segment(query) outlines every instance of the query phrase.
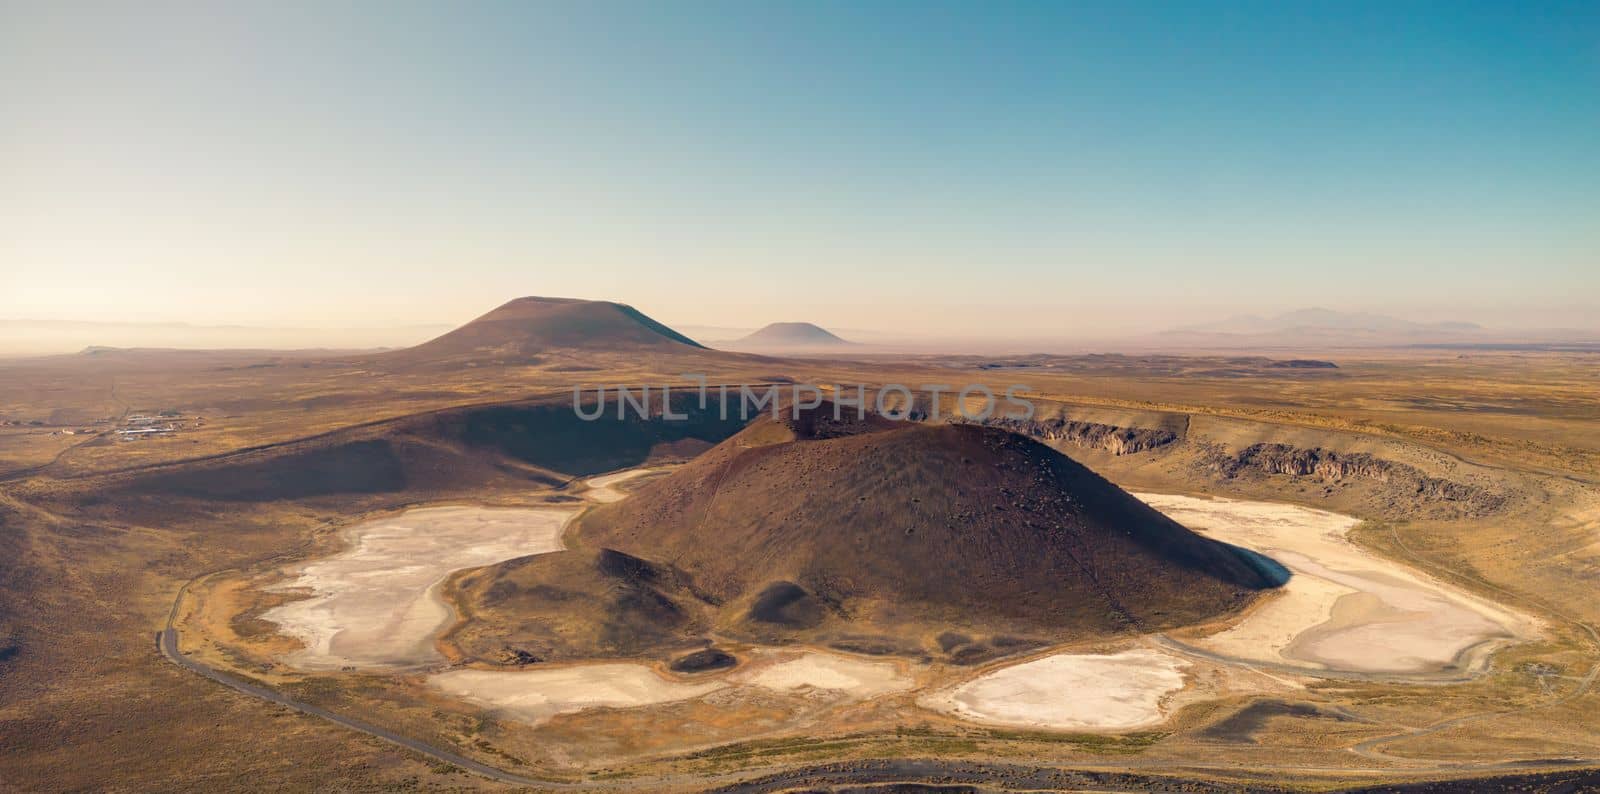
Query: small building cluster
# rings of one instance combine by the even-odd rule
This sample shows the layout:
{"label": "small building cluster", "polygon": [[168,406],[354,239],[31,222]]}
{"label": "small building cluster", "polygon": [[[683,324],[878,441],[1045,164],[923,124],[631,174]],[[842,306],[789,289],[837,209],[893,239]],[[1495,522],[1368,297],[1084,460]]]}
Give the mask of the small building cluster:
{"label": "small building cluster", "polygon": [[132,414],[123,420],[124,427],[118,429],[114,432],[119,440],[129,441],[174,434],[180,430],[190,426],[197,427],[203,426],[203,421],[198,417],[189,420],[178,414],[160,415]]}

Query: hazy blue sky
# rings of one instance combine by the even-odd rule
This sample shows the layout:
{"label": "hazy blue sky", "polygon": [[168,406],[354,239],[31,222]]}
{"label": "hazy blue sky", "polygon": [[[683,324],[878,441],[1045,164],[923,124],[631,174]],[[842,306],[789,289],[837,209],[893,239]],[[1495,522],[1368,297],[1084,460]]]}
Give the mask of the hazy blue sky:
{"label": "hazy blue sky", "polygon": [[1240,310],[1320,305],[1529,323],[1593,319],[1600,294],[1600,3],[1068,3],[396,3],[24,4],[0,3],[0,316],[341,325],[457,322],[524,293],[625,300],[670,322],[733,325],[802,318],[861,328],[1039,331],[1160,325]]}

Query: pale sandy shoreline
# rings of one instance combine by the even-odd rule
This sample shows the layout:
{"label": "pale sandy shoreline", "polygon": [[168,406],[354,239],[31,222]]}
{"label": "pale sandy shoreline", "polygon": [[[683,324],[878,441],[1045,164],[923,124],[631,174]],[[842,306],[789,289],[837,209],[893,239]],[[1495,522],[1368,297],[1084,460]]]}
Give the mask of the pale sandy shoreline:
{"label": "pale sandy shoreline", "polygon": [[628,492],[615,487],[623,483],[665,470],[659,467],[630,469],[590,478],[584,482],[588,490],[583,493],[584,497],[599,503],[611,503],[627,498]]}

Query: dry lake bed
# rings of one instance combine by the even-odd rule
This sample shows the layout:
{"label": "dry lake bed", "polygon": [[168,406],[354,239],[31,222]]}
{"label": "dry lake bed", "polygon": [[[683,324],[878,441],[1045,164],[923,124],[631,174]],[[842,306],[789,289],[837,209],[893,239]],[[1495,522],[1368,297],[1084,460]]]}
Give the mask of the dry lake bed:
{"label": "dry lake bed", "polygon": [[452,614],[437,589],[451,572],[531,554],[561,550],[561,530],[577,511],[570,508],[493,508],[460,506],[414,509],[397,516],[364,522],[343,530],[347,549],[328,557],[298,566],[291,580],[274,589],[303,592],[309,596],[269,610],[262,617],[305,644],[287,660],[300,669],[401,668],[435,662],[441,658],[434,646],[435,635],[449,623]]}
{"label": "dry lake bed", "polygon": [[[1427,676],[1461,672],[1495,645],[1533,635],[1534,625],[1521,615],[1362,550],[1346,537],[1356,519],[1286,504],[1141,493],[1139,498],[1197,532],[1267,555],[1286,566],[1293,576],[1284,587],[1223,631],[1164,647],[1136,647],[1109,653],[1057,653],[984,671],[921,696],[919,705],[966,720],[1060,730],[1119,731],[1153,726],[1166,720],[1194,662],[1183,654],[1202,651],[1213,664],[1269,664],[1292,671]],[[436,507],[360,523],[345,530],[346,550],[299,566],[279,588],[308,595],[264,614],[305,645],[287,660],[308,670],[414,668],[441,661],[433,642],[452,617],[438,590],[451,572],[532,554],[561,552],[561,533],[578,508]],[[849,700],[866,700],[912,690],[917,679],[900,663],[811,650],[751,649],[739,669],[709,677],[675,678],[638,662],[601,662],[516,671],[461,669],[429,675],[429,686],[452,696],[533,724],[583,709],[640,707],[701,697],[721,690],[757,689],[791,693],[822,692]],[[614,502],[627,496],[617,485],[653,471],[641,469],[590,478],[584,495],[590,502]]]}

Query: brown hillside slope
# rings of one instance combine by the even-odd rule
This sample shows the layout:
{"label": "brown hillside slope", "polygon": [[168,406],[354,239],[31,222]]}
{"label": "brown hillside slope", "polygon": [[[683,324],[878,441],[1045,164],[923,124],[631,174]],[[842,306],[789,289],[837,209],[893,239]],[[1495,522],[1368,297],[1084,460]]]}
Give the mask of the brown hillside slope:
{"label": "brown hillside slope", "polygon": [[625,304],[560,298],[526,297],[513,300],[461,327],[428,342],[387,355],[410,362],[480,358],[514,359],[533,356],[554,349],[579,349],[617,351],[660,350],[701,350],[703,346]]}
{"label": "brown hillside slope", "polygon": [[624,502],[596,509],[581,519],[576,532],[584,545],[612,548],[648,559],[669,560],[715,597],[728,601],[750,596],[778,581],[792,582],[823,603],[849,612],[871,605],[913,604],[948,620],[980,615],[1036,626],[1101,630],[1191,622],[1237,606],[1270,582],[1246,554],[1188,531],[1065,456],[1026,438],[994,429],[951,425],[911,425],[819,438],[802,430],[793,441],[769,441],[771,421],[765,419]]}
{"label": "brown hillside slope", "polygon": [[683,574],[667,566],[606,549],[530,556],[462,574],[450,586],[463,618],[445,641],[484,661],[507,664],[603,657],[669,657],[700,648],[712,626],[716,605],[694,590]]}
{"label": "brown hillside slope", "polygon": [[[508,485],[535,483],[556,487],[570,478],[690,456],[738,432],[742,426],[735,412],[725,419],[715,401],[701,408],[692,392],[673,393],[673,410],[686,418],[667,422],[657,414],[645,419],[631,412],[617,419],[615,392],[607,393],[603,419],[580,420],[567,397],[449,409],[351,428],[294,442],[104,478],[104,491],[132,498],[183,497],[231,502],[266,502],[354,494],[463,492],[498,481]],[[594,411],[593,397],[586,397],[585,411]]]}
{"label": "brown hillside slope", "polygon": [[[1010,432],[974,426],[897,424],[877,417],[861,422],[833,423],[827,405],[795,422],[763,419],[667,476],[640,487],[628,500],[592,509],[576,521],[569,539],[587,555],[610,549],[661,567],[677,585],[659,594],[685,614],[684,632],[703,622],[688,617],[703,610],[717,634],[760,641],[801,640],[906,653],[926,653],[941,631],[1063,639],[1192,624],[1237,608],[1282,579],[1271,562],[1191,533],[1055,450]],[[568,592],[571,573],[553,562],[533,565],[508,563],[478,572],[460,594],[475,619],[456,633],[465,651],[484,659],[505,655],[493,642],[513,638],[550,648],[531,628],[552,618],[541,598],[541,568],[562,568]],[[600,643],[587,649],[591,656],[621,651]]]}

